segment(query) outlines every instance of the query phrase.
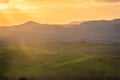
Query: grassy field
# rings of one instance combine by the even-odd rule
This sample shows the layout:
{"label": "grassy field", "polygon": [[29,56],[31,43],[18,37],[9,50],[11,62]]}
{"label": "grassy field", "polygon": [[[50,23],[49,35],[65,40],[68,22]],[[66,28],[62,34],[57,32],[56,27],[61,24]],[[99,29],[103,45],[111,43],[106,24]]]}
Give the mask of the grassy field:
{"label": "grassy field", "polygon": [[[115,77],[116,78],[120,77],[120,45],[110,44],[98,44],[78,43],[37,43],[33,42],[31,43],[28,42],[24,43],[8,45],[2,45],[0,48],[0,77],[17,78],[21,77],[36,78],[43,80],[78,80],[86,78],[91,78],[88,80],[94,80],[93,77],[96,80],[98,80],[101,78],[104,79],[110,77],[110,79]],[[96,78],[100,78],[99,79],[96,79]]]}

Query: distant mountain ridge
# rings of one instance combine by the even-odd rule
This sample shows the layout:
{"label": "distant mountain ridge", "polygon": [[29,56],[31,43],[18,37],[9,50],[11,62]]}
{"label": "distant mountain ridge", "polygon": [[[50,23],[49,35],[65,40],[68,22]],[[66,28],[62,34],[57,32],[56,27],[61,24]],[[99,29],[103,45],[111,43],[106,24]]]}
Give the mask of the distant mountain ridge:
{"label": "distant mountain ridge", "polygon": [[120,19],[115,19],[113,20],[96,20],[84,22],[79,24],[78,22],[74,24],[70,25],[69,24],[61,25],[63,24],[59,25],[43,24],[42,24],[35,22],[31,21],[24,23],[20,25],[11,26],[7,27],[0,27],[0,38],[1,40],[16,41],[32,41],[49,42],[82,42],[99,43],[113,43],[117,44],[120,43]]}

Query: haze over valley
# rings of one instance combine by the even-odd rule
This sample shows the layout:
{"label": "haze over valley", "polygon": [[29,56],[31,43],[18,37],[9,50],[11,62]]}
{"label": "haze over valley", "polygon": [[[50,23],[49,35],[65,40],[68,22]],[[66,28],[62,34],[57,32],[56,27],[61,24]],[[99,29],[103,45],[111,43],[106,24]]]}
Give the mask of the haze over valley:
{"label": "haze over valley", "polygon": [[48,42],[82,42],[99,43],[110,43],[115,44],[120,43],[120,19],[115,19],[113,20],[101,20],[87,21],[82,23],[72,24],[58,24],[54,25],[50,24],[42,24],[35,22],[31,21],[18,25],[12,26],[0,27],[0,36],[1,40],[3,39],[11,41],[17,41],[21,40],[22,41],[31,41]]}

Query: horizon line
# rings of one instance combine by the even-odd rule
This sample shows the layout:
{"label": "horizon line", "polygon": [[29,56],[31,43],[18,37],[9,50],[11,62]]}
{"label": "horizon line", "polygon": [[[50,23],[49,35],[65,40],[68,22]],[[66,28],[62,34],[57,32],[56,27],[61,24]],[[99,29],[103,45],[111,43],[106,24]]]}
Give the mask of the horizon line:
{"label": "horizon line", "polygon": [[46,24],[51,25],[70,25],[68,24],[73,25],[75,25],[74,22],[78,22],[80,24],[85,22],[94,21],[109,21],[120,20],[120,18],[115,18],[113,19],[96,19],[86,20],[76,21],[72,21],[68,23],[41,23],[37,21],[31,20],[25,21],[17,24],[5,25],[0,25],[0,27],[16,26],[21,25],[31,22],[36,23],[43,25],[48,25]]}

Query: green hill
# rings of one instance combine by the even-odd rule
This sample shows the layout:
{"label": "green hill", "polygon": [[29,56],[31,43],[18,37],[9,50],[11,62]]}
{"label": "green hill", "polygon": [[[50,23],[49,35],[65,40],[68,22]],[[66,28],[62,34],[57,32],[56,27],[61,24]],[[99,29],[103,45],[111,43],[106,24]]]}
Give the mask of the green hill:
{"label": "green hill", "polygon": [[97,44],[77,43],[33,43],[29,43],[25,42],[27,43],[17,45],[19,44],[4,46],[0,48],[0,75],[1,77],[16,78],[23,77],[23,76],[27,77],[40,78],[44,80],[44,78],[47,79],[56,80],[56,78],[59,78],[61,80],[65,79],[66,80],[74,80],[75,77],[77,79],[75,80],[79,80],[81,78],[94,78],[98,77],[102,78],[113,77],[120,77],[120,45],[104,44]]}

